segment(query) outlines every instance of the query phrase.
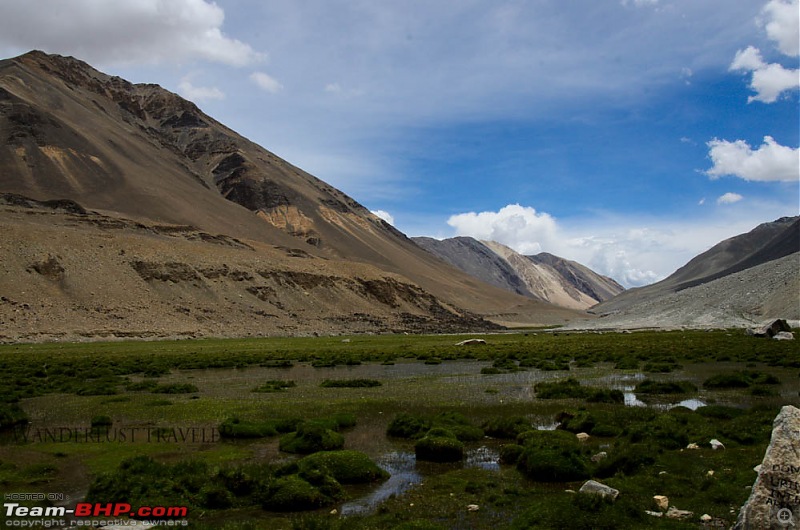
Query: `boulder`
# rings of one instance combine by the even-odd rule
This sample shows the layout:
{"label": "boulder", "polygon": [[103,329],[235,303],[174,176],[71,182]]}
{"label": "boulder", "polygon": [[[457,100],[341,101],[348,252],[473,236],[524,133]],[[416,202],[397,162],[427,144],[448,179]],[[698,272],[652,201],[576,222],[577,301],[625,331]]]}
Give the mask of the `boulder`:
{"label": "boulder", "polygon": [[792,332],[782,331],[776,334],[772,337],[774,341],[775,340],[794,340],[794,336]]}
{"label": "boulder", "polygon": [[700,449],[699,448],[698,444],[694,443],[689,443],[685,449],[694,450]]}
{"label": "boulder", "polygon": [[590,437],[590,435],[584,432],[582,432],[576,434],[576,438],[581,442],[586,442]]}
{"label": "boulder", "polygon": [[662,511],[666,511],[669,507],[669,500],[667,496],[661,495],[653,495],[653,500],[658,509]]}
{"label": "boulder", "polygon": [[781,332],[790,332],[791,328],[785,319],[777,319],[757,328],[752,328],[747,330],[747,334],[758,337],[764,337],[771,338]]}
{"label": "boulder", "polygon": [[618,496],[620,491],[593,480],[589,480],[583,484],[579,490],[579,493],[581,493],[600,496],[613,502]]}
{"label": "boulder", "polygon": [[713,439],[709,442],[713,450],[721,449],[725,449],[725,446],[720,441],[716,439]]}
{"label": "boulder", "polygon": [[737,521],[732,530],[779,529],[800,525],[800,408],[788,405],[783,407],[774,420],[771,439],[749,498],[740,510]]}

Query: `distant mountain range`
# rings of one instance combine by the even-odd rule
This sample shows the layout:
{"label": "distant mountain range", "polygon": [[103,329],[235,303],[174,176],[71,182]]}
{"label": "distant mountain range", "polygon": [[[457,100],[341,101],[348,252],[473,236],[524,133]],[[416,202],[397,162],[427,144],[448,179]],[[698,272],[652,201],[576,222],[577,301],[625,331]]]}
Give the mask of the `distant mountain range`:
{"label": "distant mountain range", "polygon": [[501,244],[489,241],[481,241],[468,237],[459,237],[441,240],[424,237],[414,237],[413,241],[439,258],[489,284],[526,296],[564,307],[583,310],[616,296],[625,289],[612,279],[601,275],[578,263],[546,253],[530,256],[524,256]]}

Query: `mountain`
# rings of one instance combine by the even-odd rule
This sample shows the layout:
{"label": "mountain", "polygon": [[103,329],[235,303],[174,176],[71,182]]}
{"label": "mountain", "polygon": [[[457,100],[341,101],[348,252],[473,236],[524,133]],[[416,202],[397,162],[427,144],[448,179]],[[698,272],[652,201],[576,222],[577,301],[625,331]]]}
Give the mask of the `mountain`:
{"label": "mountain", "polygon": [[545,253],[534,256],[524,256],[501,244],[489,241],[480,241],[467,237],[459,237],[440,240],[419,237],[412,239],[420,246],[448,263],[485,282],[510,291],[562,307],[580,310],[586,309],[621,292],[625,289],[612,279],[600,275],[578,263]]}
{"label": "mountain", "polygon": [[624,321],[629,325],[721,325],[740,326],[770,318],[800,319],[800,217],[785,217],[772,222],[761,224],[749,232],[725,240],[697,256],[664,280],[648,286],[629,290],[595,307],[591,311],[606,318],[598,320],[598,325],[615,321]]}
{"label": "mountain", "polygon": [[[481,316],[505,323],[549,324],[573,320],[582,316],[486,285],[436,259],[347,195],[260,147],[203,113],[196,105],[154,84],[134,84],[98,71],[78,59],[32,52],[0,63],[0,217],[5,229],[0,238],[5,255],[0,273],[0,324],[8,337],[49,332],[51,328],[62,334],[138,334],[159,323],[159,334],[256,334],[358,331],[468,329],[492,327]],[[228,300],[227,318],[215,322]]]}

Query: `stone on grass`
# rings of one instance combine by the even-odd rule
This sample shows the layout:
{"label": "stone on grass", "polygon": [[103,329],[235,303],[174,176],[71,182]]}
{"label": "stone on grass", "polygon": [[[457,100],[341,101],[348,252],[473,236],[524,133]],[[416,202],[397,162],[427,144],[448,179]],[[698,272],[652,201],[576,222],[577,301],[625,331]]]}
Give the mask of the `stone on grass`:
{"label": "stone on grass", "polygon": [[454,344],[457,346],[464,346],[481,345],[485,345],[486,343],[487,342],[483,339],[467,339]]}
{"label": "stone on grass", "polygon": [[783,332],[778,332],[774,337],[773,335],[773,340],[794,340],[794,336],[792,332],[788,332],[782,331]]}
{"label": "stone on grass", "polygon": [[689,443],[686,448],[687,449],[691,450],[695,450],[699,449],[699,445],[695,443]]}
{"label": "stone on grass", "polygon": [[593,495],[597,495],[613,502],[618,496],[620,492],[617,490],[594,480],[587,480],[581,487],[579,491],[581,493]]}
{"label": "stone on grass", "polygon": [[592,456],[590,460],[595,463],[599,462],[607,458],[608,456],[607,452],[603,451],[600,452]]}
{"label": "stone on grass", "polygon": [[479,505],[473,504],[469,504],[471,505],[467,505],[467,511],[472,512],[478,511],[479,509]]}
{"label": "stone on grass", "polygon": [[725,449],[725,447],[723,443],[716,439],[713,439],[709,442],[713,450],[721,449]]}
{"label": "stone on grass", "polygon": [[708,514],[703,514],[700,518],[701,521],[704,522],[709,522],[712,520],[712,516],[711,516]]}
{"label": "stone on grass", "polygon": [[789,522],[800,525],[800,449],[800,409],[786,404],[775,418],[770,443],[765,453],[759,472],[748,499],[739,512],[738,519],[732,530],[776,529],[789,527]]}
{"label": "stone on grass", "polygon": [[658,509],[662,511],[666,511],[669,507],[669,500],[667,496],[661,495],[653,495],[653,500]]}
{"label": "stone on grass", "polygon": [[673,506],[668,509],[666,513],[666,517],[672,519],[684,520],[693,517],[693,512],[686,510],[681,510],[676,508]]}
{"label": "stone on grass", "polygon": [[655,511],[645,510],[645,514],[655,517],[662,517],[663,515],[663,513],[659,511]]}
{"label": "stone on grass", "polygon": [[791,328],[786,320],[782,319],[776,319],[758,328],[748,329],[745,333],[757,337],[764,337],[769,338],[774,337],[781,332],[790,332]]}
{"label": "stone on grass", "polygon": [[578,441],[583,442],[587,441],[590,437],[590,435],[584,432],[582,432],[576,434],[576,439],[577,437]]}

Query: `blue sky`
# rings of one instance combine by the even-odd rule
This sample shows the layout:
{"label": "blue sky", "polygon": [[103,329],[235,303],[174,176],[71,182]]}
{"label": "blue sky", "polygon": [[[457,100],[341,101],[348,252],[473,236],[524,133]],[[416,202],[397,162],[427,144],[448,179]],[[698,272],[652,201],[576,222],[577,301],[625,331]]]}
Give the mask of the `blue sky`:
{"label": "blue sky", "polygon": [[584,263],[630,287],[656,281],[721,240],[782,216],[800,214],[800,108],[798,102],[798,0],[426,0],[217,0],[117,0],[113,2],[28,0],[0,5],[0,56],[10,57],[34,48],[78,57],[103,70],[137,82],[155,82],[196,102],[207,113],[287,160],[340,188],[408,234],[444,237],[464,235],[497,240],[527,254],[545,250]]}

